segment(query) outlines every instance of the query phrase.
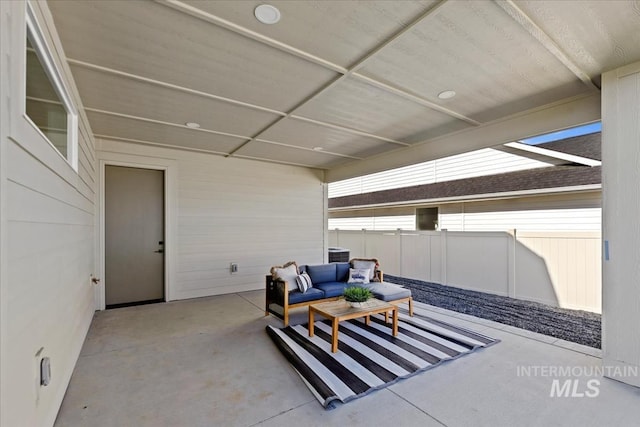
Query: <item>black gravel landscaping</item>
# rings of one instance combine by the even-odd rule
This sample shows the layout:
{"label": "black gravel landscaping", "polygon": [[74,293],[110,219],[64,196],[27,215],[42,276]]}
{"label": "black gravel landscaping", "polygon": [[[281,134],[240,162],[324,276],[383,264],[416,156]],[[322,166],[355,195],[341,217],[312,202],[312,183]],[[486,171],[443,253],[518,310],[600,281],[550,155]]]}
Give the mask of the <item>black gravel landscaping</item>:
{"label": "black gravel landscaping", "polygon": [[431,305],[517,327],[550,336],[596,348],[601,348],[601,318],[599,314],[583,311],[558,308],[539,303],[521,300],[427,282],[385,274],[384,281],[395,283],[411,289],[414,300]]}

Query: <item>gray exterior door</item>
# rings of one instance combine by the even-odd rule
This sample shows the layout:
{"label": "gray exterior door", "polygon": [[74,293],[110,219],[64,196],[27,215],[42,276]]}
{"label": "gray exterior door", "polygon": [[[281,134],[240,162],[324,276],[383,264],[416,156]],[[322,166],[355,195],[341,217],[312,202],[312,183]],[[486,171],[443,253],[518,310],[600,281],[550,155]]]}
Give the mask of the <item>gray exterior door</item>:
{"label": "gray exterior door", "polygon": [[107,308],[138,303],[161,302],[164,298],[164,171],[115,166],[106,166],[105,171],[105,300]]}

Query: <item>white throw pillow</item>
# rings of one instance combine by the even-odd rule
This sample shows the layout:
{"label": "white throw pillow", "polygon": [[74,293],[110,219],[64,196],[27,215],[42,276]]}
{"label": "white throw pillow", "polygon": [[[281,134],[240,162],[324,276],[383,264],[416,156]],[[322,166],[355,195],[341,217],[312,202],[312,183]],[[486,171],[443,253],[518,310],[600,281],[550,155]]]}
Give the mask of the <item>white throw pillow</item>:
{"label": "white throw pillow", "polygon": [[298,289],[296,281],[296,278],[299,274],[298,269],[296,264],[292,262],[284,265],[286,266],[278,267],[272,267],[271,271],[273,278],[279,280],[287,282],[288,286],[288,292],[290,292]]}
{"label": "white throw pillow", "polygon": [[306,273],[302,273],[296,277],[296,283],[300,291],[304,293],[305,292],[310,288],[312,287],[312,282],[310,276]]}
{"label": "white throw pillow", "polygon": [[370,282],[370,269],[350,269],[348,283],[356,283],[365,284]]}
{"label": "white throw pillow", "polygon": [[376,263],[375,261],[363,260],[353,260],[352,265],[354,269],[369,269],[370,272],[369,277],[369,281],[372,281],[374,278]]}

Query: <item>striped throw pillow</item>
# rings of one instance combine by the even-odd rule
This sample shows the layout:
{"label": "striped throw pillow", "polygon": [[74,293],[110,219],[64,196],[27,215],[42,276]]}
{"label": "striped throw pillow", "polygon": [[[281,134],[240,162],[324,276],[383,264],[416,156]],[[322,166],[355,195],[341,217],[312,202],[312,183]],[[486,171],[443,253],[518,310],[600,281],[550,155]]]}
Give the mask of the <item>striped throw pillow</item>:
{"label": "striped throw pillow", "polygon": [[296,277],[296,283],[300,291],[304,293],[305,292],[310,288],[312,287],[312,283],[310,277],[307,273],[302,273]]}

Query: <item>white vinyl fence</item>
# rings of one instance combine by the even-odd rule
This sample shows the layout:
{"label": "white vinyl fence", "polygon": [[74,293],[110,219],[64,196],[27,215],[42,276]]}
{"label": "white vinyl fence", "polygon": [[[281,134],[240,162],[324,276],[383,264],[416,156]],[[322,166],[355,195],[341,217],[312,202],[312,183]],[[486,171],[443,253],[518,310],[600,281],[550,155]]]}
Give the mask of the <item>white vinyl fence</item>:
{"label": "white vinyl fence", "polygon": [[349,249],[351,257],[374,257],[378,259],[385,274],[399,276],[544,303],[558,307],[584,310],[601,313],[601,235],[597,232],[510,232],[396,231],[361,231],[329,230],[329,246]]}

